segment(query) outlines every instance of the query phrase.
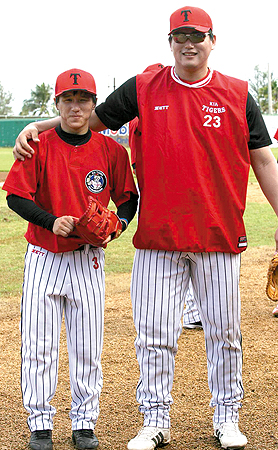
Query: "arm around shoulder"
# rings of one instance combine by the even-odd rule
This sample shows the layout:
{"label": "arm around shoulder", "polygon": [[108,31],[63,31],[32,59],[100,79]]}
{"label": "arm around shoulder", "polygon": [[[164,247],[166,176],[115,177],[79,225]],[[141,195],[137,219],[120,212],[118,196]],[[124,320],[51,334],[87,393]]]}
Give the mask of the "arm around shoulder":
{"label": "arm around shoulder", "polygon": [[31,158],[34,151],[30,145],[28,144],[28,140],[32,139],[35,143],[39,141],[39,133],[40,133],[49,129],[57,126],[60,122],[60,117],[56,116],[58,117],[41,121],[33,122],[29,124],[21,131],[16,140],[15,145],[13,151],[14,158],[24,161],[25,157]]}

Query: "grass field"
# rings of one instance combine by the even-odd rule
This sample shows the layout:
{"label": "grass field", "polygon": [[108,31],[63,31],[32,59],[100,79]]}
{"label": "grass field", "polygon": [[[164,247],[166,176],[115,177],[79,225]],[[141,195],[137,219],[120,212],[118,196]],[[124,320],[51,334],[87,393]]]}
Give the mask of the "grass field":
{"label": "grass field", "polygon": [[[8,209],[6,205],[5,192],[0,190],[0,220],[1,224],[0,233],[0,245],[1,249],[0,260],[0,269],[2,281],[0,287],[0,296],[11,296],[20,295],[24,262],[24,257],[26,246],[24,235],[27,225],[25,221]],[[265,203],[258,203],[248,202],[245,214],[245,221],[248,239],[249,247],[270,246],[274,246],[274,241],[273,237],[277,226],[276,216],[269,205]],[[105,251],[106,255],[106,273],[129,273],[132,268],[132,263],[134,252],[134,248],[132,244],[132,238],[135,232],[137,222],[135,218],[131,223],[127,230],[121,237],[110,244]],[[4,171],[9,170],[13,162],[12,149],[4,149],[0,148],[0,171]],[[250,183],[257,182],[251,170],[250,177]],[[278,149],[272,151],[277,159]]]}
{"label": "grass field", "polygon": [[4,172],[9,171],[14,161],[13,155],[12,152],[12,148],[8,147],[2,148],[4,147],[0,148],[0,172]]}

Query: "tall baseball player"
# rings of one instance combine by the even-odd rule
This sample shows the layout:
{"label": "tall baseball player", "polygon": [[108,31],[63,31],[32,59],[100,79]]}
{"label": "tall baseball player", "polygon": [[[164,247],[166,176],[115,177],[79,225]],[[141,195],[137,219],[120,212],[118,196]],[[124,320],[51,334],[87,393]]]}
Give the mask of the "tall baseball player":
{"label": "tall baseball player", "polygon": [[93,76],[84,70],[72,69],[59,75],[56,82],[55,93],[56,105],[61,117],[61,125],[42,134],[38,143],[30,143],[35,152],[34,157],[23,163],[16,160],[3,187],[8,193],[7,201],[10,207],[29,222],[26,237],[28,244],[25,263],[22,304],[22,364],[21,379],[24,408],[29,412],[28,423],[31,432],[30,447],[35,450],[52,450],[53,417],[56,411],[50,402],[54,395],[57,383],[59,340],[62,318],[64,312],[67,335],[72,402],[70,416],[72,421],[73,441],[77,449],[92,449],[98,447],[98,440],[93,431],[99,414],[99,400],[102,384],[101,354],[103,342],[104,286],[104,252],[102,247],[93,247],[74,234],[75,218],[79,218],[86,209],[89,195],[99,199],[106,207],[111,197],[118,208],[118,213],[124,229],[136,212],[138,198],[126,150],[112,139],[89,130],[89,118],[96,103],[96,88]]}
{"label": "tall baseball player", "polygon": [[[90,125],[95,131],[108,127],[115,130],[138,115],[142,128],[141,154],[136,159],[136,171],[140,192],[140,206],[138,226],[133,242],[136,248],[131,286],[134,320],[137,333],[135,344],[140,371],[137,395],[140,410],[144,415],[144,426],[128,444],[128,450],[150,450],[170,442],[170,407],[173,401],[171,395],[178,338],[180,334],[184,300],[191,276],[205,335],[209,386],[212,396],[210,404],[214,409],[213,423],[214,433],[223,448],[243,449],[248,440],[238,428],[239,412],[243,396],[242,375],[242,353],[240,323],[240,298],[239,289],[240,255],[248,245],[243,220],[250,163],[266,197],[278,216],[278,171],[275,159],[269,147],[271,142],[260,112],[248,90],[247,82],[224,75],[208,67],[208,58],[216,43],[211,17],[198,7],[186,6],[171,14],[169,40],[175,63],[173,67],[166,67],[154,74],[144,73],[130,79],[107,98],[92,114]],[[49,121],[32,125],[18,136],[15,154],[22,158],[28,154],[27,139],[53,124]],[[275,234],[276,248],[278,252],[278,229]],[[186,430],[183,443],[186,447]]]}

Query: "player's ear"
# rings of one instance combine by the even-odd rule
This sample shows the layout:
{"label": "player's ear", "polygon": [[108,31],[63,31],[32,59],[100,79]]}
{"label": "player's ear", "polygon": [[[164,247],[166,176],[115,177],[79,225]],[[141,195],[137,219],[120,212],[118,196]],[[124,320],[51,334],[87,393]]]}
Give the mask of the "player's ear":
{"label": "player's ear", "polygon": [[57,110],[59,111],[59,105],[58,107],[59,103],[59,97],[54,97],[54,102]]}
{"label": "player's ear", "polygon": [[216,37],[217,36],[213,35],[212,44],[212,51],[215,47],[216,43]]}
{"label": "player's ear", "polygon": [[92,94],[93,106],[92,110],[94,110],[97,104],[97,98],[96,94]]}
{"label": "player's ear", "polygon": [[168,39],[168,41],[170,46],[171,52],[172,50],[172,39],[173,41],[171,34]]}

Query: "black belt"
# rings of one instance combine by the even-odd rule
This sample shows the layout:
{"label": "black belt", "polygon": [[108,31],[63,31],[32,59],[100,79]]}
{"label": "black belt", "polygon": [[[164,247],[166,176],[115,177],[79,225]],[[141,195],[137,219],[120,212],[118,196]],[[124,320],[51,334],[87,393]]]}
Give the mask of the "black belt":
{"label": "black belt", "polygon": [[72,251],[83,251],[87,245],[89,245],[89,249],[93,249],[91,248],[95,249],[99,247],[96,247],[90,244],[85,244],[80,246],[76,249]]}

